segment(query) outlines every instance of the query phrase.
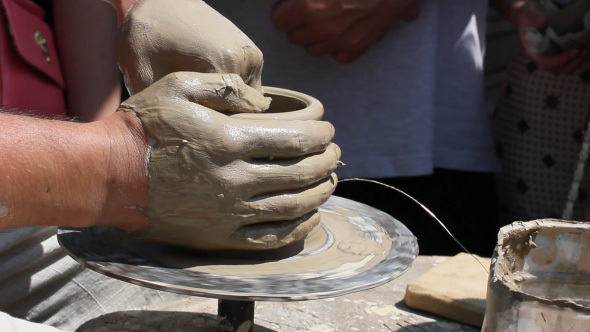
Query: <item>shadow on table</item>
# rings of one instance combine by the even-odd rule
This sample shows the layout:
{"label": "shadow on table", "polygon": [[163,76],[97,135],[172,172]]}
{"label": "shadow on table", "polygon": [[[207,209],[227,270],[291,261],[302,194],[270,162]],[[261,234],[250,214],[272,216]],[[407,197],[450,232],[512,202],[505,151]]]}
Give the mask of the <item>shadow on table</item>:
{"label": "shadow on table", "polygon": [[[76,330],[78,332],[154,332],[167,331],[182,332],[187,331],[212,332],[217,331],[217,316],[205,313],[199,313],[167,311],[132,310],[130,311],[122,311],[106,314],[90,320],[85,323]],[[274,330],[254,324],[254,330],[257,332],[276,332]]]}

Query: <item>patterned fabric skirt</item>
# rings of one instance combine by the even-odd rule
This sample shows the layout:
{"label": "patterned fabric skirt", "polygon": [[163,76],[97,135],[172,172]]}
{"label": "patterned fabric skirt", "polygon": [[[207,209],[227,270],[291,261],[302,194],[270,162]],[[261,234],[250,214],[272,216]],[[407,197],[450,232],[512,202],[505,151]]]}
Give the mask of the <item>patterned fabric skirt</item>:
{"label": "patterned fabric skirt", "polygon": [[[541,70],[523,53],[519,53],[509,66],[507,82],[503,88],[494,112],[493,122],[497,153],[501,161],[503,170],[497,179],[501,221],[505,224],[519,220],[528,220],[542,218],[560,218],[564,210],[582,145],[583,135],[587,126],[590,96],[590,66],[583,67],[573,75],[557,75]],[[579,195],[574,207],[573,220],[584,220],[590,188],[590,171],[586,162],[584,176],[580,185]]]}

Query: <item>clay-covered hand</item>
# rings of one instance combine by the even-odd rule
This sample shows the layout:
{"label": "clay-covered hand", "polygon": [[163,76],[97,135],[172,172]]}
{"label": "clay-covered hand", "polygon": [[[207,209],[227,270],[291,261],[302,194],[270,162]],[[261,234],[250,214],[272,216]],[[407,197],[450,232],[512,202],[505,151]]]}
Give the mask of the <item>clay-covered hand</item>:
{"label": "clay-covered hand", "polygon": [[261,92],[261,76],[263,61],[262,53],[252,41],[231,22],[200,0],[143,0],[129,10],[125,17],[117,37],[117,58],[124,77],[125,83],[131,94],[135,94],[168,74],[179,71],[188,71],[208,73],[236,73],[249,85]]}
{"label": "clay-covered hand", "polygon": [[550,72],[571,74],[590,59],[590,46],[580,49],[577,48],[566,50],[558,54],[551,55],[540,53],[531,52],[530,44],[526,37],[528,28],[532,28],[542,29],[546,27],[548,22],[544,9],[537,1],[523,0],[517,1],[511,1],[506,4],[504,12],[507,17],[513,24],[518,29],[524,49],[528,56],[542,69]]}
{"label": "clay-covered hand", "polygon": [[416,20],[419,15],[419,8],[416,0],[287,0],[277,2],[271,11],[271,21],[277,29],[286,33],[291,42],[303,46],[307,52],[313,55],[329,54],[336,60],[342,63],[354,61],[385,35],[390,25],[397,20]]}
{"label": "clay-covered hand", "polygon": [[330,123],[316,120],[261,120],[230,117],[222,112],[255,112],[268,107],[269,100],[247,85],[236,74],[211,74],[180,72],[169,75],[123,103],[121,108],[137,114],[147,135],[153,142],[148,162],[149,204],[147,211],[150,226],[136,234],[148,239],[201,249],[265,249],[281,247],[303,238],[319,223],[318,207],[327,200],[335,188],[337,180],[334,173],[340,154],[339,147],[331,142],[335,130]]}

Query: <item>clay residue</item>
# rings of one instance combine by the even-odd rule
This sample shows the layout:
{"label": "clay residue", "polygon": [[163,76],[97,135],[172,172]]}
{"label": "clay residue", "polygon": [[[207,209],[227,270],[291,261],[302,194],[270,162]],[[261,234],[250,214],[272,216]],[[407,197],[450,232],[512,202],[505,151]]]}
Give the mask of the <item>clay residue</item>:
{"label": "clay residue", "polygon": [[[353,224],[349,222],[347,218],[341,215],[322,211],[321,216],[322,227],[316,227],[304,242],[304,248],[297,256],[282,260],[265,262],[254,262],[250,264],[233,264],[237,261],[230,259],[213,259],[205,265],[200,261],[195,261],[193,267],[186,267],[187,269],[211,274],[226,275],[247,278],[258,278],[269,275],[277,274],[287,278],[291,275],[298,278],[311,278],[315,275],[320,276],[328,275],[333,278],[367,271],[380,262],[390,253],[392,244],[391,240],[378,243]],[[167,264],[185,266],[187,262],[178,262],[174,264],[173,257],[166,257]],[[385,234],[385,230],[379,230]],[[262,258],[265,253],[261,253]]]}
{"label": "clay residue", "polygon": [[8,206],[2,205],[0,205],[0,219],[2,219],[8,216],[9,212],[9,210]]}
{"label": "clay residue", "polygon": [[524,223],[515,223],[502,229],[499,236],[500,240],[496,251],[496,256],[494,260],[492,282],[501,282],[501,285],[512,292],[517,292],[531,299],[547,301],[554,303],[575,303],[586,305],[590,302],[590,290],[587,286],[587,281],[590,277],[590,264],[588,260],[590,251],[590,226],[584,223],[562,222],[555,220],[543,220]]}
{"label": "clay residue", "polygon": [[499,238],[492,261],[492,268],[487,295],[487,304],[485,325],[482,331],[577,331],[587,330],[590,314],[590,290],[587,286],[590,275],[588,268],[588,253],[590,249],[590,225],[585,223],[548,219],[525,222],[516,222],[500,229]]}

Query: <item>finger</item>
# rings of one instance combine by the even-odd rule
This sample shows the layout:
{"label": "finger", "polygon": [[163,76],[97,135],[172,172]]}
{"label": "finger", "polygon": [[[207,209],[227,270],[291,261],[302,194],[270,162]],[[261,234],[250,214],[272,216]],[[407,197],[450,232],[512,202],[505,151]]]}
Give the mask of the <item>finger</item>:
{"label": "finger", "polygon": [[363,53],[384,36],[386,31],[386,27],[378,27],[373,25],[371,18],[366,18],[368,19],[361,20],[337,42],[337,50],[343,50],[354,51],[361,54]]}
{"label": "finger", "polygon": [[517,1],[511,4],[512,7],[509,11],[509,19],[516,27],[520,28],[529,27],[542,28],[547,25],[547,18],[543,6],[539,3],[535,1]]}
{"label": "finger", "polygon": [[384,36],[387,31],[389,24],[385,24],[383,20],[381,24],[375,24],[375,17],[370,16],[355,23],[337,42],[337,51],[346,51],[340,60],[351,62],[359,57]]}
{"label": "finger", "polygon": [[568,62],[570,61],[580,53],[580,51],[576,49],[565,51],[557,55],[552,56],[546,55],[541,54],[529,53],[529,56],[538,64],[541,69],[548,71],[554,72],[567,65]]}
{"label": "finger", "polygon": [[317,208],[327,200],[336,188],[337,184],[337,176],[333,173],[324,179],[302,189],[291,191],[281,191],[266,195],[257,196],[247,202],[247,211],[253,215],[244,222],[248,225],[273,221],[279,221],[294,220]]}
{"label": "finger", "polygon": [[[260,93],[262,93],[262,84],[261,80],[263,67],[263,58],[262,51],[252,43],[252,45],[246,47],[242,47],[244,59],[245,57],[245,61],[241,62],[242,67],[238,66],[237,71],[230,71],[230,73],[239,73],[243,80],[246,85],[250,86]],[[237,61],[239,65],[241,61]]]}
{"label": "finger", "polygon": [[399,19],[407,21],[413,21],[418,19],[420,15],[420,8],[417,2],[412,2],[409,7],[408,7],[403,11],[399,17]]}
{"label": "finger", "polygon": [[276,29],[284,32],[291,31],[302,26],[305,21],[304,8],[305,10],[306,1],[296,0],[286,0],[284,1],[276,2],[271,9],[270,16],[271,22]]}
{"label": "finger", "polygon": [[[249,197],[275,191],[292,190],[310,185],[328,177],[337,168],[341,153],[340,148],[332,142],[324,152],[308,156],[295,161],[287,160],[277,160],[272,163],[259,161],[253,161],[248,165],[247,176],[249,182],[242,189],[240,185],[236,186],[241,190]],[[259,182],[254,185],[251,184],[254,182]]]}
{"label": "finger", "polygon": [[347,51],[339,50],[332,53],[332,58],[334,59],[338,62],[344,64],[352,62],[360,57],[364,52],[362,51]]}
{"label": "finger", "polygon": [[253,159],[295,158],[323,151],[330,145],[334,135],[334,128],[329,122],[310,120],[265,120],[234,119],[221,129],[218,142],[223,145],[218,147],[219,151],[226,151],[231,150],[242,158]]}
{"label": "finger", "polygon": [[361,13],[357,11],[350,11],[337,16],[311,22],[294,30],[288,32],[287,35],[290,41],[298,45],[306,45],[323,41],[337,37],[345,31],[357,20],[361,17]]}
{"label": "finger", "polygon": [[307,26],[303,26],[287,33],[288,39],[293,43],[297,45],[305,45],[320,42],[326,40],[328,37],[322,33],[319,33]]}
{"label": "finger", "polygon": [[217,111],[224,112],[246,112],[250,113],[257,112],[261,112],[269,108],[270,104],[270,98],[265,97],[255,89],[247,85],[238,74],[199,73],[191,72],[178,72],[165,77],[167,85],[174,91],[177,98],[190,101]]}
{"label": "finger", "polygon": [[412,2],[406,2],[396,1],[391,4],[388,2],[384,2],[370,15],[356,21],[336,42],[336,50],[345,51],[354,51],[357,58],[358,57],[384,36],[392,22],[407,8],[411,6]]}
{"label": "finger", "polygon": [[590,47],[586,47],[579,55],[575,57],[567,64],[563,67],[562,72],[568,74],[572,74],[578,70],[583,64],[587,63],[590,57]]}
{"label": "finger", "polygon": [[236,249],[248,249],[253,250],[276,249],[294,243],[303,239],[320,223],[320,214],[317,210],[309,213],[295,220],[289,221],[270,222],[261,224],[257,224],[245,226],[239,229],[233,234],[231,238]]}
{"label": "finger", "polygon": [[316,56],[327,54],[329,54],[335,51],[336,49],[336,44],[334,40],[326,40],[328,41],[324,41],[310,44],[304,46],[305,50],[311,55]]}

